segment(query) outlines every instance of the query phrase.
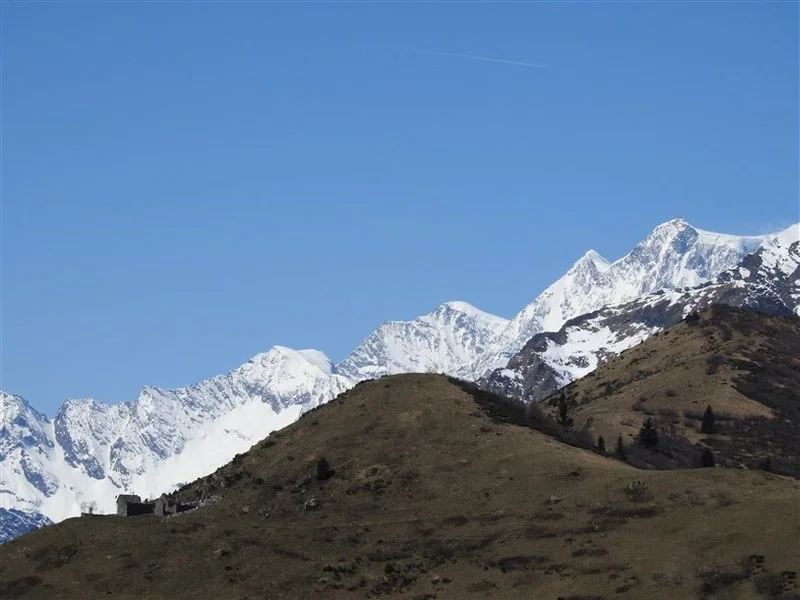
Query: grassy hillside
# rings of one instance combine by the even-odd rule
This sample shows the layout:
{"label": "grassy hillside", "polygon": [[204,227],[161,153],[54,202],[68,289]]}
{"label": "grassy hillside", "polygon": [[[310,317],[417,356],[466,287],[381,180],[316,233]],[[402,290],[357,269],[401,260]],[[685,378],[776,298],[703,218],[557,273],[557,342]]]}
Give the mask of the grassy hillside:
{"label": "grassy hillside", "polygon": [[[563,390],[577,429],[587,429],[595,438],[602,435],[610,450],[620,433],[627,444],[632,442],[644,420],[650,416],[660,430],[662,442],[655,452],[636,454],[630,458],[634,463],[665,467],[689,466],[696,463],[701,445],[713,449],[718,462],[731,467],[761,468],[767,460],[775,472],[800,477],[800,319],[768,316],[726,306],[715,306],[701,314],[645,341]],[[716,418],[713,434],[700,432],[702,417],[707,406],[711,406]],[[550,412],[555,412],[562,391],[544,401]]]}
{"label": "grassy hillside", "polygon": [[529,426],[520,409],[446,377],[433,375],[401,375],[364,383],[270,437],[208,478],[189,484],[178,495],[208,501],[201,509],[168,518],[82,517],[33,532],[0,547],[0,598],[376,598],[517,598],[566,599],[795,598],[800,483],[765,471],[730,469],[643,471],[619,461],[563,443]]}

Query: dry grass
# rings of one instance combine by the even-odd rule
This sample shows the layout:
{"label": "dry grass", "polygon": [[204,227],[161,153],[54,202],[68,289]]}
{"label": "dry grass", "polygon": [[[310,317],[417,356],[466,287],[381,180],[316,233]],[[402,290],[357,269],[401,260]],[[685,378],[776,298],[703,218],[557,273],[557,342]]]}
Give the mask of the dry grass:
{"label": "dry grass", "polygon": [[[712,446],[723,464],[756,468],[768,455],[784,474],[800,476],[800,359],[800,319],[768,316],[724,306],[716,306],[702,313],[698,322],[680,324],[631,349],[565,389],[567,396],[579,404],[573,415],[577,427],[585,425],[594,436],[602,435],[607,443],[621,433],[627,444],[631,443],[645,418],[650,415],[665,424],[670,421],[680,442],[671,450],[677,457],[672,461],[656,456],[652,465],[666,467],[694,466],[700,445]],[[711,436],[700,433],[700,418],[708,405],[712,405],[719,426],[717,434]],[[551,411],[557,395],[545,401]]]}
{"label": "dry grass", "polygon": [[[0,598],[251,598],[463,598],[626,599],[767,598],[775,589],[790,590],[792,572],[798,571],[798,481],[763,472],[726,469],[646,471],[561,442],[529,426],[513,405],[497,408],[488,397],[439,375],[403,375],[364,383],[253,448],[208,479],[188,485],[179,495],[220,494],[221,500],[204,508],[167,519],[99,517],[74,519],[32,533],[0,546]],[[324,455],[336,475],[319,481],[317,464]],[[304,505],[313,495],[320,508],[304,511]]]}

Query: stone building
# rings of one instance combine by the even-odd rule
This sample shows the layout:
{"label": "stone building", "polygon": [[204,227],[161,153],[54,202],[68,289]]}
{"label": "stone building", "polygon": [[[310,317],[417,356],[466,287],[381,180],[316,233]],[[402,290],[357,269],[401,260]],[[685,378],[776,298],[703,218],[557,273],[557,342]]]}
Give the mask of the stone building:
{"label": "stone building", "polygon": [[117,516],[127,516],[125,517],[147,514],[153,514],[155,507],[153,503],[142,502],[140,496],[136,495],[117,495]]}
{"label": "stone building", "polygon": [[189,510],[196,507],[197,503],[181,503],[174,499],[164,494],[154,501],[145,500],[144,503],[139,495],[121,495],[117,496],[117,515],[129,517],[139,515],[149,514],[161,517],[172,515]]}
{"label": "stone building", "polygon": [[165,495],[163,495],[155,501],[154,515],[159,516],[166,516],[180,513],[195,507],[197,505],[191,504],[187,504],[181,503],[176,500]]}

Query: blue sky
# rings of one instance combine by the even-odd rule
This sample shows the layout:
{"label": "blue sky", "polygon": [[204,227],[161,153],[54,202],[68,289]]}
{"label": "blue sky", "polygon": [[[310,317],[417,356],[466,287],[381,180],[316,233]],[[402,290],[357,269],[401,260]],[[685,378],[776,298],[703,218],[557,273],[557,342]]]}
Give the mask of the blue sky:
{"label": "blue sky", "polygon": [[[51,416],[64,398],[91,396],[109,402],[134,399],[142,385],[179,386],[227,371],[274,344],[319,348],[338,361],[382,320],[412,318],[447,300],[461,299],[503,316],[513,315],[591,246],[610,259],[618,258],[659,223],[679,215],[701,228],[742,234],[772,231],[798,219],[798,12],[797,3],[536,3],[525,4],[2,3],[2,388],[22,395]],[[547,65],[541,69],[436,54],[466,54]]]}

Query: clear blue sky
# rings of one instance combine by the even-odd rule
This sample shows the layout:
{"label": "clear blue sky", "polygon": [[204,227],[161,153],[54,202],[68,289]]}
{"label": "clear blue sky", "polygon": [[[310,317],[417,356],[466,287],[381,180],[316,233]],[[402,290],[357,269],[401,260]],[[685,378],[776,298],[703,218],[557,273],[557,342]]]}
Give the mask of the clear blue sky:
{"label": "clear blue sky", "polygon": [[[2,10],[2,326],[2,388],[20,394],[50,416],[65,397],[92,397],[111,402],[135,398],[142,385],[179,386],[227,371],[274,344],[319,348],[339,361],[382,320],[411,318],[457,298],[510,317],[590,247],[616,259],[660,222],[681,215],[700,228],[746,234],[774,230],[798,219],[798,8],[796,3],[535,3],[523,4],[3,3]],[[546,70],[435,54],[457,53],[548,65]]]}

